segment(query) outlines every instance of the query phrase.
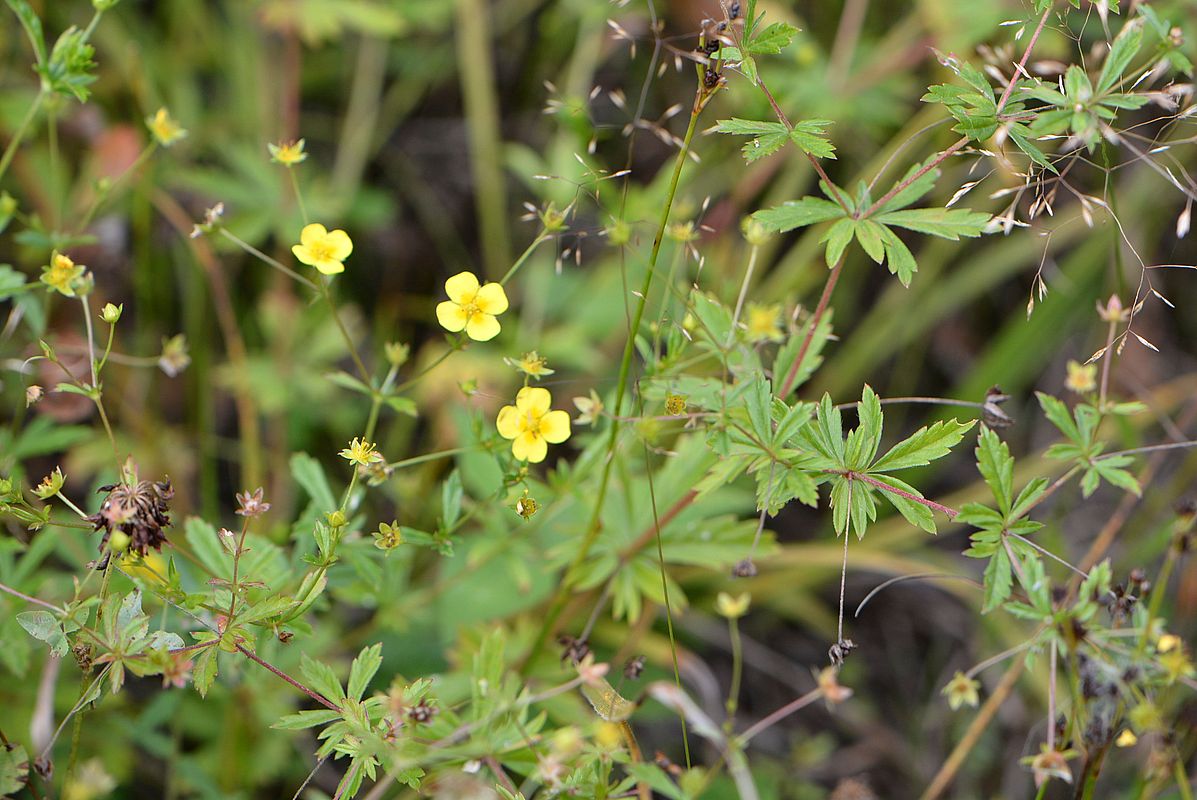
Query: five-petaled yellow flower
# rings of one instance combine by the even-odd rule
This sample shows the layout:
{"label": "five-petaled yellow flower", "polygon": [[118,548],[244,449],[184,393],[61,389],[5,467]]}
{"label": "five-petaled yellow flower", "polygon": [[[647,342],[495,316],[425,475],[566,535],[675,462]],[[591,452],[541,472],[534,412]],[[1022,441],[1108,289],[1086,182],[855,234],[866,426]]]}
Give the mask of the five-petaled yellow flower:
{"label": "five-petaled yellow flower", "polygon": [[512,451],[516,459],[537,463],[545,459],[547,452],[547,443],[561,443],[570,437],[570,416],[562,410],[550,410],[552,399],[549,390],[537,387],[525,387],[518,392],[514,406],[508,405],[500,410],[497,420],[497,428],[500,435],[507,439],[513,440]]}
{"label": "five-petaled yellow flower", "polygon": [[43,267],[43,271],[40,279],[42,283],[68,297],[75,297],[77,288],[86,268],[82,265],[76,265],[69,256],[55,252],[51,257],[49,265]]}
{"label": "five-petaled yellow flower", "polygon": [[1066,365],[1067,375],[1065,386],[1071,391],[1078,394],[1084,394],[1097,389],[1097,364],[1082,364],[1074,360],[1069,360]]}
{"label": "five-petaled yellow flower", "polygon": [[167,109],[163,107],[158,110],[155,115],[146,119],[146,124],[156,141],[164,147],[168,147],[187,136],[187,131],[180,126],[178,122],[171,117]]}
{"label": "five-petaled yellow flower", "polygon": [[291,167],[304,161],[308,155],[305,150],[305,139],[300,139],[296,141],[282,142],[278,144],[268,143],[267,147],[272,161],[287,167]]}
{"label": "five-petaled yellow flower", "polygon": [[979,703],[979,693],[980,683],[957,670],[952,680],[942,689],[941,694],[948,698],[949,705],[953,711],[964,705],[976,708]]}
{"label": "five-petaled yellow flower", "polygon": [[368,468],[371,464],[383,461],[384,457],[375,448],[375,444],[355,437],[350,443],[349,447],[341,450],[339,455],[357,465]]}
{"label": "five-petaled yellow flower", "polygon": [[493,282],[481,285],[472,272],[462,272],[446,280],[445,287],[449,300],[439,303],[436,309],[437,319],[443,327],[451,332],[465,331],[470,338],[479,341],[488,341],[500,333],[501,327],[496,317],[508,309],[508,300],[502,286]]}
{"label": "five-petaled yellow flower", "polygon": [[341,229],[329,231],[322,225],[314,223],[305,226],[301,232],[300,244],[292,246],[292,252],[298,260],[307,265],[312,266],[324,274],[331,275],[343,272],[345,268],[343,262],[352,252],[353,246],[350,237]]}

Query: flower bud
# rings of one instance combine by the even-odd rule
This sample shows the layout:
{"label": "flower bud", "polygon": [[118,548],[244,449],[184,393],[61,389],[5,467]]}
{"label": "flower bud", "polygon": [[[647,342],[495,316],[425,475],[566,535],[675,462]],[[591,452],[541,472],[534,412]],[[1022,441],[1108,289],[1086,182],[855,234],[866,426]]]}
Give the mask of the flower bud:
{"label": "flower bud", "polygon": [[118,323],[123,311],[123,304],[115,305],[112,303],[107,303],[101,311],[100,316],[105,323],[112,325]]}

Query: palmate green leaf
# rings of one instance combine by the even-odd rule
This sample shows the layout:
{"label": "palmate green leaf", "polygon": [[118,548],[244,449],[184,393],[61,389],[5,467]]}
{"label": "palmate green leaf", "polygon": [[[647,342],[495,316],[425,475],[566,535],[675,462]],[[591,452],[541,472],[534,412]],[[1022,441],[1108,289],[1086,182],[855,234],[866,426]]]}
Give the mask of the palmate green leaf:
{"label": "palmate green leaf", "polygon": [[62,626],[54,615],[47,611],[38,609],[17,614],[16,618],[19,625],[33,637],[50,645],[51,652],[58,657],[65,656],[69,649],[70,645]]}
{"label": "palmate green leaf", "polygon": [[782,123],[775,121],[761,121],[734,118],[726,120],[720,120],[714,129],[716,133],[753,136],[751,140],[743,146],[742,151],[744,157],[749,163],[776,152],[789,141],[789,131]]}
{"label": "palmate green leaf", "polygon": [[1089,444],[1082,436],[1072,415],[1062,401],[1052,396],[1042,392],[1035,392],[1047,419],[1059,429],[1066,439],[1081,448],[1085,448]]}
{"label": "palmate green leaf", "polygon": [[1126,23],[1112,44],[1098,79],[1096,90],[1098,94],[1105,94],[1121,79],[1127,67],[1140,50],[1142,44],[1144,23],[1140,17]]}
{"label": "palmate green leaf", "polygon": [[777,54],[791,43],[795,35],[799,32],[797,28],[786,23],[778,22],[769,25],[744,45],[748,54],[754,55]]}
{"label": "palmate green leaf", "polygon": [[850,244],[855,235],[855,220],[845,217],[835,222],[822,237],[821,242],[825,244],[825,260],[829,269],[834,267],[840,260],[846,247]]}
{"label": "palmate green leaf", "polygon": [[808,196],[796,201],[789,201],[779,206],[755,212],[752,217],[771,231],[784,232],[798,228],[847,216],[845,210],[835,203],[825,199]]}
{"label": "palmate green leaf", "polygon": [[884,256],[884,245],[882,240],[884,228],[876,222],[870,219],[855,220],[854,229],[856,239],[869,257],[878,264],[882,263]]}
{"label": "palmate green leaf", "polygon": [[832,120],[818,119],[811,119],[795,123],[788,137],[804,152],[816,157],[836,159],[834,146],[826,137],[826,129],[832,124]]}
{"label": "palmate green leaf", "polygon": [[873,218],[876,222],[899,227],[952,240],[957,240],[961,237],[980,237],[991,218],[991,214],[964,209],[921,208],[893,211],[877,215]]}
{"label": "palmate green leaf", "polygon": [[975,420],[964,423],[953,420],[937,422],[929,427],[923,427],[907,439],[892,448],[869,468],[868,472],[886,472],[918,466],[923,466],[948,454],[952,448],[961,441],[963,434],[973,427]]}

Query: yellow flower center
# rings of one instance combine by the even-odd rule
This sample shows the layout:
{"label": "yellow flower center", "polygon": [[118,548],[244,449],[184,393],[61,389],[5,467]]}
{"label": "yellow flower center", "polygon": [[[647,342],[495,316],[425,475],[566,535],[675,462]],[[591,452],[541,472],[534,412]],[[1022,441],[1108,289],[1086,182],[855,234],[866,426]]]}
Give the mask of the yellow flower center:
{"label": "yellow flower center", "polygon": [[310,253],[314,260],[320,261],[329,260],[335,260],[333,257],[333,248],[325,241],[316,242],[309,246]]}
{"label": "yellow flower center", "polygon": [[525,433],[530,433],[536,436],[541,436],[540,430],[542,417],[530,411],[528,411],[521,420],[521,430]]}

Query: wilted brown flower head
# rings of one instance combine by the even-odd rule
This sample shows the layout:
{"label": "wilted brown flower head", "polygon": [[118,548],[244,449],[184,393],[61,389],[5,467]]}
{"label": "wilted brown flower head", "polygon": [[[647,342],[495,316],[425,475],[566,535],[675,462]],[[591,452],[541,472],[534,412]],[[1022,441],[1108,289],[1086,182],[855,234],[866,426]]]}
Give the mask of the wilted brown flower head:
{"label": "wilted brown flower head", "polygon": [[87,518],[96,531],[105,530],[101,544],[101,551],[105,548],[113,531],[121,531],[130,537],[129,550],[143,556],[151,546],[157,551],[167,539],[161,528],[171,526],[168,503],[173,497],[173,489],[168,478],[158,482],[140,481],[134,485],[118,484],[101,487],[99,491],[108,493],[98,512]]}

